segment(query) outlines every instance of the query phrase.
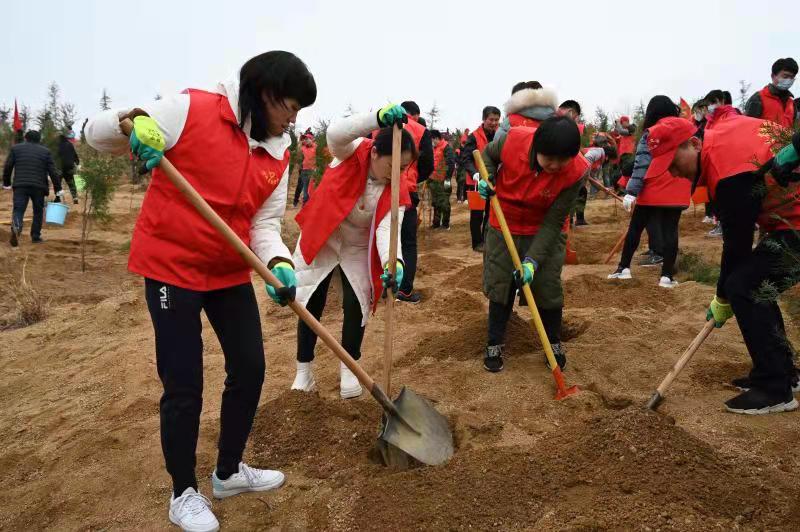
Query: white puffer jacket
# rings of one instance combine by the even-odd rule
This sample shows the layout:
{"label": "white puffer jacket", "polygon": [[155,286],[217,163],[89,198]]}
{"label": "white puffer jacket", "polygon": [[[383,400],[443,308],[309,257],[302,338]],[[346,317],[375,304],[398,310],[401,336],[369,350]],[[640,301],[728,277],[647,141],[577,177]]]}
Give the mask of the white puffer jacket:
{"label": "white puffer jacket", "polygon": [[[305,306],[318,286],[338,264],[346,276],[359,300],[363,316],[362,326],[366,325],[369,316],[372,298],[370,267],[371,238],[377,204],[387,182],[369,177],[364,192],[340,226],[336,228],[310,264],[306,263],[300,250],[301,233],[293,258],[296,269],[297,287],[296,300]],[[375,113],[367,113],[349,117],[330,125],[327,131],[328,148],[333,156],[332,167],[351,156],[366,135],[379,127]],[[389,259],[389,248],[391,215],[387,214],[378,224],[375,233],[381,264],[385,265]],[[400,206],[398,226],[402,222],[404,207]],[[402,260],[398,230],[398,259]]]}

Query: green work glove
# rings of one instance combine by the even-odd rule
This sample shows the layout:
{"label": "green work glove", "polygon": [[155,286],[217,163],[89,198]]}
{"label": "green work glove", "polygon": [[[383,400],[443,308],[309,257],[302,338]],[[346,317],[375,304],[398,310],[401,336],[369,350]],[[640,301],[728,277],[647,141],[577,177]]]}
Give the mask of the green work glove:
{"label": "green work glove", "polygon": [[792,143],[784,147],[775,155],[772,168],[771,173],[776,180],[781,186],[786,187],[791,182],[800,180],[800,174],[794,172],[800,165],[800,157],[798,155],[800,148],[800,132],[793,134]]}
{"label": "green work glove", "polygon": [[726,301],[715,296],[710,305],[706,317],[706,321],[707,321],[713,318],[715,322],[715,327],[718,328],[722,327],[726,321],[734,316],[734,315],[731,305]]}
{"label": "green work glove", "polygon": [[270,298],[276,303],[282,306],[286,306],[290,301],[294,301],[296,292],[296,277],[292,265],[286,262],[278,262],[271,270],[272,274],[284,285],[281,289],[276,289],[267,283],[266,290]]}
{"label": "green work glove", "polygon": [[[479,195],[485,200],[487,200],[496,193],[489,185],[488,181],[484,179],[479,179],[478,184],[478,189]],[[474,177],[474,179],[478,179],[478,177]],[[475,175],[478,176],[478,174]]]}
{"label": "green work glove", "polygon": [[134,126],[129,139],[130,146],[133,153],[138,156],[140,160],[144,161],[148,171],[151,170],[159,164],[164,155],[165,141],[163,136],[155,120],[147,116],[136,116],[133,121]]}
{"label": "green work glove", "polygon": [[517,287],[521,289],[525,285],[530,285],[533,280],[535,271],[538,267],[537,262],[530,257],[526,257],[522,264],[522,274],[518,269],[513,272],[514,279]]}
{"label": "green work glove", "polygon": [[398,260],[396,263],[396,271],[393,279],[387,263],[384,268],[384,272],[381,276],[382,283],[384,289],[392,288],[392,291],[396,293],[403,280],[404,272],[403,264]]}
{"label": "green work glove", "polygon": [[407,122],[407,113],[403,107],[395,104],[388,104],[379,110],[377,116],[380,127],[387,127],[396,124],[402,124]]}

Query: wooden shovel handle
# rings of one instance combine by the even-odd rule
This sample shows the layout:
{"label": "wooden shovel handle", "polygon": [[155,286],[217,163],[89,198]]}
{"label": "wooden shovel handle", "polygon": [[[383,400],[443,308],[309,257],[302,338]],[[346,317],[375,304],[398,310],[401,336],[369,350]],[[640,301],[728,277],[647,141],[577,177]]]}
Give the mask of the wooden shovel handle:
{"label": "wooden shovel handle", "polygon": [[673,367],[663,380],[657,389],[658,394],[663,396],[672,383],[693,356],[697,350],[714,329],[716,321],[712,318],[707,321],[703,328],[698,334],[680,358],[676,362]]}
{"label": "wooden shovel handle", "polygon": [[590,183],[602,190],[615,199],[621,202],[624,200],[609,188],[605,186],[600,182],[596,179],[590,176],[589,175],[588,179]]}
{"label": "wooden shovel handle", "polygon": [[[391,199],[391,216],[389,258],[388,267],[393,279],[396,275],[398,227],[399,221],[399,199],[401,160],[401,150],[402,128],[397,125],[393,127],[392,144]],[[393,332],[394,324],[393,313],[395,296],[390,288],[386,292],[384,351],[384,392],[391,397],[391,374],[393,354]]]}
{"label": "wooden shovel handle", "polygon": [[[268,268],[248,246],[244,244],[238,236],[207,203],[166,157],[162,157],[159,167],[173,184],[211,225],[215,228],[246,262],[251,267],[270,285],[277,289],[282,288],[282,283],[270,272]],[[382,404],[386,409],[387,405],[379,396],[384,394],[369,375],[362,369],[328,331],[311,314],[305,307],[295,301],[291,301],[288,306],[293,310],[355,375],[361,384],[367,388]],[[120,122],[121,130],[129,136],[134,124],[128,118]]]}

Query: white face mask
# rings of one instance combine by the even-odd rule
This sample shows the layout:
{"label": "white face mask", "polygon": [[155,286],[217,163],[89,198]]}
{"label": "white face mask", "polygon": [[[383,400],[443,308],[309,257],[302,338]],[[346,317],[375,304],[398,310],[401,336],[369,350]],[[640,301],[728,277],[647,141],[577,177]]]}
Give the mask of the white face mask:
{"label": "white face mask", "polygon": [[707,114],[711,116],[718,107],[718,104],[712,104],[707,107]]}
{"label": "white face mask", "polygon": [[792,86],[794,82],[794,78],[779,78],[776,84],[775,85],[778,89],[783,90],[789,90]]}
{"label": "white face mask", "polygon": [[694,115],[695,120],[698,122],[702,121],[704,114],[701,112],[695,112]]}

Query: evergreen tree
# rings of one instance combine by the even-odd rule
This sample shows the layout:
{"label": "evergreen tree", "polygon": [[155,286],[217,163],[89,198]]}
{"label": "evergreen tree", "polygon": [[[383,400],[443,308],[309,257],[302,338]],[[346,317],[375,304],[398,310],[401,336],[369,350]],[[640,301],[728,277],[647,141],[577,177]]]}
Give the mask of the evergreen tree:
{"label": "evergreen tree", "polygon": [[610,122],[608,114],[606,113],[604,109],[598,106],[595,111],[596,118],[594,123],[596,130],[601,132],[605,132],[609,131],[609,122]]}
{"label": "evergreen tree", "polygon": [[435,129],[435,124],[438,119],[440,115],[440,110],[438,106],[435,101],[432,107],[427,113],[429,123],[428,128],[431,129]]}
{"label": "evergreen tree", "polygon": [[110,110],[111,98],[108,93],[106,89],[104,87],[100,101],[100,106],[101,110]]}

